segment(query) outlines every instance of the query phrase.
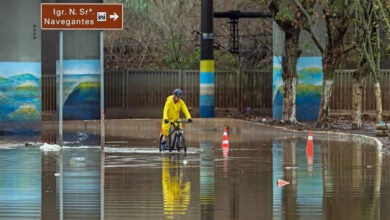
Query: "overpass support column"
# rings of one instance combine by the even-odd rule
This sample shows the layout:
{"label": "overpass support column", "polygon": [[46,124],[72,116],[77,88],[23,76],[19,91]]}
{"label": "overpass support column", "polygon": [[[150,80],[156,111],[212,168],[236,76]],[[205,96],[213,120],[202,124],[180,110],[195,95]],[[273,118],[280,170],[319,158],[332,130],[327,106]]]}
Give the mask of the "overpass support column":
{"label": "overpass support column", "polygon": [[201,40],[200,75],[200,96],[199,117],[205,118],[210,117],[214,117],[215,113],[215,100],[214,93],[215,75],[214,68],[213,45],[214,40],[213,25],[213,0],[202,0],[201,5]]}

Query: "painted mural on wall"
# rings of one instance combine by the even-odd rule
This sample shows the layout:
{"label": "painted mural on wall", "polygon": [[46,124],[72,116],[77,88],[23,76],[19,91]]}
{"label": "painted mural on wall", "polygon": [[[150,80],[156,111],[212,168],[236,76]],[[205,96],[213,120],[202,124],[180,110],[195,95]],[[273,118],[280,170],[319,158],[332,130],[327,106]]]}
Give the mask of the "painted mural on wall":
{"label": "painted mural on wall", "polygon": [[[298,80],[298,84],[296,93],[296,116],[298,121],[315,121],[318,116],[319,107],[321,99],[321,93],[323,76],[322,65],[322,57],[300,57],[297,62]],[[282,57],[278,56],[274,56],[273,61],[273,118],[276,120],[280,120],[282,116],[283,102],[283,87],[281,61],[282,63]]]}
{"label": "painted mural on wall", "polygon": [[[63,79],[63,101],[64,99],[63,108],[63,120],[83,120],[100,119],[100,60],[64,60],[63,63],[64,74]],[[60,69],[57,61],[57,71]]]}
{"label": "painted mural on wall", "polygon": [[0,121],[4,123],[21,122],[36,122],[41,120],[41,62],[0,62]]}

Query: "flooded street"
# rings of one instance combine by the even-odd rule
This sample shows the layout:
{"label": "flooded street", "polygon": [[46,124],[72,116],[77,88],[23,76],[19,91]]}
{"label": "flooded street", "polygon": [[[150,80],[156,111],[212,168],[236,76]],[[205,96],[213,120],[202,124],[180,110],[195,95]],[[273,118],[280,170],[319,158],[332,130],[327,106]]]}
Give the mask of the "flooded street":
{"label": "flooded street", "polygon": [[[312,151],[308,150],[307,139],[293,137],[285,138],[268,137],[253,135],[249,136],[237,129],[231,128],[228,147],[221,148],[222,133],[218,130],[210,130],[201,138],[189,138],[189,146],[187,154],[174,152],[159,153],[155,140],[146,138],[140,140],[108,137],[104,152],[99,145],[84,145],[78,142],[77,146],[68,146],[59,151],[43,151],[38,148],[42,145],[0,145],[0,219],[209,219],[386,219],[390,218],[390,174],[387,168],[390,164],[390,155],[384,154],[375,146],[363,144],[320,139],[314,138]],[[87,139],[93,137],[78,134],[72,137]],[[94,143],[93,139],[86,143]]]}

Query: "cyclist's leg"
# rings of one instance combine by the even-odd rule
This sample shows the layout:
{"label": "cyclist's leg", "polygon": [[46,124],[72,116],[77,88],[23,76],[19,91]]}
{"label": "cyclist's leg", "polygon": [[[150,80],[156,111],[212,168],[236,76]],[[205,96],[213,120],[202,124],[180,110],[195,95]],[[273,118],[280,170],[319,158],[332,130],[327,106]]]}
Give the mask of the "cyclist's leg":
{"label": "cyclist's leg", "polygon": [[169,134],[170,125],[168,124],[164,124],[166,123],[162,122],[162,126],[161,130],[160,141],[159,140],[160,149],[163,148],[162,150],[168,149],[167,148],[168,146],[167,141],[167,137]]}
{"label": "cyclist's leg", "polygon": [[163,122],[161,131],[163,135],[163,137],[162,141],[163,141],[167,142],[167,138],[170,132],[170,124],[166,124]]}

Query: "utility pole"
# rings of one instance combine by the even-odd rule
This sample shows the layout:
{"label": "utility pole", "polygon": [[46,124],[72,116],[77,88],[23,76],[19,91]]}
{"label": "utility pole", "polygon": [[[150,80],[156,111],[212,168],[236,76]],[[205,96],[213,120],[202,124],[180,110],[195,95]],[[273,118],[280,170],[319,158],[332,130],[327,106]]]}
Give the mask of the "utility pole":
{"label": "utility pole", "polygon": [[214,94],[215,76],[214,61],[213,50],[214,38],[215,36],[213,32],[213,0],[201,0],[201,46],[200,69],[200,96],[199,117],[207,118],[208,117],[215,117],[215,98]]}

